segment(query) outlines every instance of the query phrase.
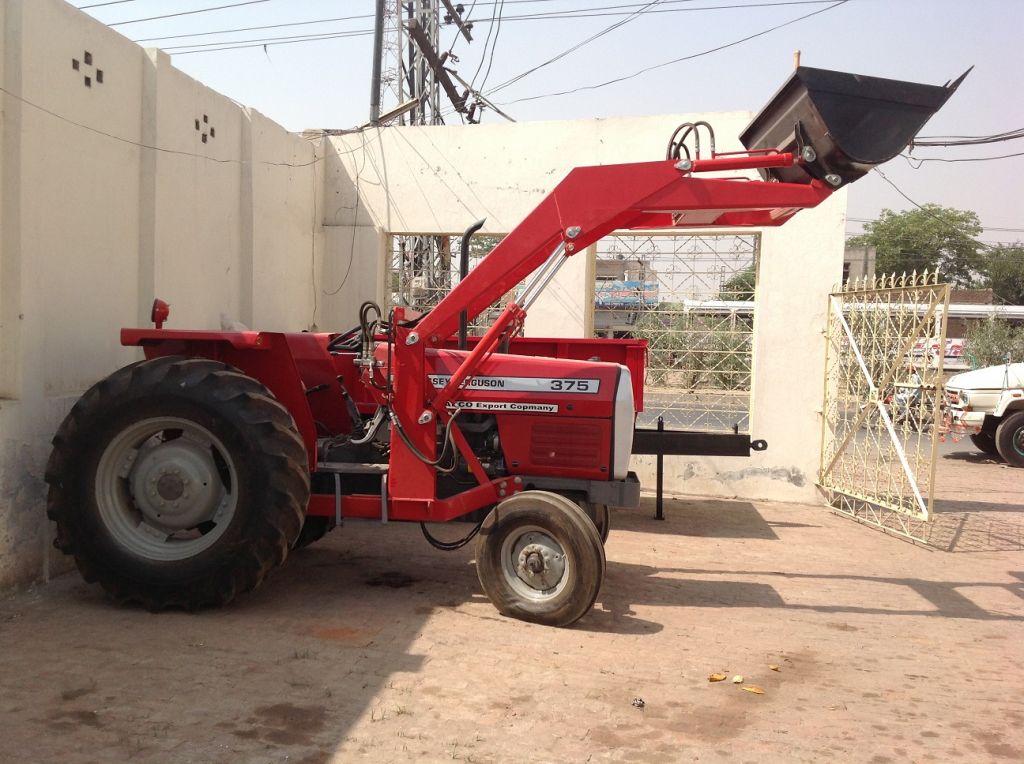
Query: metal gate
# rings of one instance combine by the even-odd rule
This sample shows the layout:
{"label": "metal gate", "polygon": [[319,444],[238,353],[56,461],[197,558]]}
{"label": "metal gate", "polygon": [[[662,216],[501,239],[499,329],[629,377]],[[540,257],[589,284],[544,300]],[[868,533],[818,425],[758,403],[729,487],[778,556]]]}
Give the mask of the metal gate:
{"label": "metal gate", "polygon": [[[391,233],[390,240],[387,279],[385,290],[385,310],[400,305],[422,311],[430,310],[445,297],[459,282],[459,254],[462,239],[460,234],[428,235],[412,235]],[[469,255],[470,271],[502,240],[503,236],[490,234],[476,234],[471,239]],[[472,320],[469,326],[470,334],[482,334],[494,321],[511,296],[507,295]]]}
{"label": "metal gate", "polygon": [[851,281],[829,296],[824,408],[819,486],[825,491],[827,504],[838,512],[898,534],[923,541],[933,513],[935,475],[942,396],[944,352],[949,286],[938,281],[938,273],[913,274]]}
{"label": "metal gate", "polygon": [[713,432],[749,432],[754,324],[754,301],[760,234],[649,234],[631,233],[608,236],[596,247],[594,328],[596,336],[645,338],[649,343],[644,412],[638,418],[638,426],[652,427],[661,416],[667,429]]}

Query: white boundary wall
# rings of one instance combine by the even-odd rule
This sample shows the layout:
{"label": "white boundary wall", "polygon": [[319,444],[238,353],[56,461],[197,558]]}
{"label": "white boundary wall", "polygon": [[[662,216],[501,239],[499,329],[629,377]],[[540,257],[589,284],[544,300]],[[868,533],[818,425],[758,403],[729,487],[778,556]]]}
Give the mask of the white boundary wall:
{"label": "white boundary wall", "polygon": [[[458,233],[480,217],[487,217],[486,233],[507,233],[575,166],[663,159],[668,136],[678,123],[706,118],[716,129],[719,151],[740,150],[737,137],[753,115],[743,112],[477,126],[393,127],[332,137],[327,153],[325,284],[345,299],[333,303],[326,318],[329,325],[353,325],[359,301],[372,297],[383,303],[387,233]],[[801,212],[788,225],[763,230],[755,335],[751,436],[768,440],[769,450],[749,458],[667,457],[666,489],[687,494],[814,503],[818,497],[814,483],[818,467],[827,293],[842,273],[847,192],[841,190],[818,209]],[[593,299],[593,250],[570,261],[528,316],[526,334],[534,336],[588,337]],[[653,456],[633,459],[645,487],[654,485]]]}
{"label": "white boundary wall", "polygon": [[[0,87],[14,95],[0,94],[0,483],[0,587],[47,577],[49,564],[68,565],[51,548],[51,530],[45,519],[44,468],[54,430],[82,391],[113,370],[140,357],[138,350],[119,347],[120,327],[147,324],[154,295],[172,303],[171,327],[220,328],[220,313],[264,329],[302,329],[314,323],[314,274],[320,269],[320,225],[313,205],[323,181],[316,145],[212,91],[173,68],[165,54],[145,50],[60,0],[0,0]],[[103,83],[97,83],[95,69],[103,69]]]}

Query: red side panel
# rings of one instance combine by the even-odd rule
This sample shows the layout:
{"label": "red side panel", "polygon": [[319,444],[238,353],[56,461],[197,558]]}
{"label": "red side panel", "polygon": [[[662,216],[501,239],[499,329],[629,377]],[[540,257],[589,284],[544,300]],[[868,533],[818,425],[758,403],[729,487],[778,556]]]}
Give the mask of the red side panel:
{"label": "red side panel", "polygon": [[[614,363],[626,366],[631,372],[635,408],[638,413],[644,411],[644,387],[647,359],[647,340],[637,339],[559,338],[528,338],[515,338],[510,345],[509,353],[517,355]],[[458,342],[456,337],[451,337],[442,345],[446,349],[456,349]],[[467,337],[467,343],[470,350],[478,341],[479,337]]]}
{"label": "red side panel", "polygon": [[602,480],[608,480],[611,456],[612,419],[541,416],[517,416],[506,415],[498,417],[499,434],[510,474],[543,475]]}

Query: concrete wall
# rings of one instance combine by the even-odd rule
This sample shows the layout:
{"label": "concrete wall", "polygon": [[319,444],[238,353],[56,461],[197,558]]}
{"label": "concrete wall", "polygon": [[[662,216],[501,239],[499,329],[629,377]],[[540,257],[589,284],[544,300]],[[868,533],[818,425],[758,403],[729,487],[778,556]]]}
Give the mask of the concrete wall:
{"label": "concrete wall", "polygon": [[171,327],[218,328],[221,314],[267,329],[302,329],[315,323],[322,245],[316,204],[323,181],[317,146],[174,70],[165,54],[145,50],[60,0],[0,0],[0,166],[0,587],[46,577],[49,563],[67,565],[50,552],[50,530],[45,520],[43,471],[51,437],[74,400],[92,383],[139,356],[137,350],[118,346],[120,327],[147,324],[151,302],[156,295],[172,303]]}
{"label": "concrete wall", "polygon": [[[718,151],[740,150],[737,137],[752,115],[742,112],[478,126],[385,128],[332,137],[327,152],[326,264],[341,271],[324,282],[342,287],[328,315],[330,325],[353,325],[358,304],[370,295],[383,302],[386,233],[456,233],[481,216],[488,218],[484,233],[507,233],[575,166],[651,160],[662,157],[669,133],[678,123],[705,118],[716,127]],[[842,269],[847,192],[840,191],[818,209],[802,212],[785,227],[763,230],[755,334],[755,376],[750,433],[769,442],[769,450],[746,459],[680,457],[667,459],[668,490],[701,495],[814,502],[819,455],[826,296]],[[592,329],[593,250],[571,260],[530,312],[525,332],[532,336],[589,336]],[[634,465],[646,485],[653,485],[653,458],[634,458]]]}

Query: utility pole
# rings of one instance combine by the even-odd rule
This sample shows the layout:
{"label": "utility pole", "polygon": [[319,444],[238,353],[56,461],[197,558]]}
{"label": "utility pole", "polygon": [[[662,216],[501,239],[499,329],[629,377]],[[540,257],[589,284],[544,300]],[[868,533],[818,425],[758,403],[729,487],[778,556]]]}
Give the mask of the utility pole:
{"label": "utility pole", "polygon": [[[383,1],[383,14],[378,10],[378,22],[382,31],[380,48],[375,37],[374,56],[382,61],[380,75],[375,78],[377,112],[373,111],[374,98],[371,93],[371,122],[383,123],[382,115],[395,115],[388,124],[409,125],[442,125],[442,91],[456,111],[472,120],[467,107],[467,98],[471,91],[450,67],[458,61],[457,57],[441,51],[440,28],[442,23],[457,26],[458,34],[468,43],[472,42],[473,23],[463,18],[465,11],[463,4],[452,0],[378,0],[378,9]],[[402,304],[424,309],[431,307],[453,287],[459,277],[452,254],[452,236],[393,235],[389,249],[390,271],[388,302],[392,305]]]}
{"label": "utility pole", "polygon": [[440,50],[440,27],[443,22],[457,27],[459,33],[468,43],[473,40],[473,23],[463,18],[464,6],[451,0],[384,0],[382,43],[378,57],[375,38],[375,58],[382,58],[381,77],[376,82],[380,93],[378,114],[413,100],[417,105],[408,114],[397,118],[397,124],[442,124],[442,91],[458,113],[467,115],[467,91],[460,92],[454,82],[460,78],[449,68],[458,58]]}
{"label": "utility pole", "polygon": [[369,120],[372,125],[378,123],[380,116],[381,92],[381,76],[383,52],[384,19],[385,11],[385,0],[376,0],[374,38],[370,101],[370,113]]}
{"label": "utility pole", "polygon": [[418,47],[423,60],[430,69],[433,77],[433,81],[442,87],[457,112],[465,113],[466,94],[459,94],[443,64],[447,53],[440,57],[417,20],[412,18],[407,25],[409,35]]}
{"label": "utility pole", "polygon": [[445,23],[453,23],[458,27],[460,32],[465,38],[467,42],[472,42],[472,23],[464,22],[461,16],[463,5],[452,6],[451,0],[441,0],[448,12],[445,18]]}

